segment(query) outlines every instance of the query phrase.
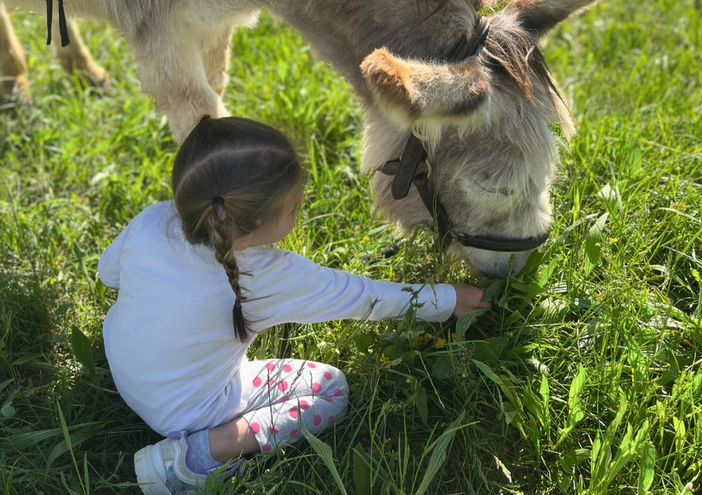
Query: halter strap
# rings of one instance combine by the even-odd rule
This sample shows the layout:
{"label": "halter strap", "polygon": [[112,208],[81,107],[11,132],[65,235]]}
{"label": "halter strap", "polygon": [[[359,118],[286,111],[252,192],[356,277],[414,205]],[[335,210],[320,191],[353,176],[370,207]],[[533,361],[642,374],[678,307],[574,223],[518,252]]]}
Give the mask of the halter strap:
{"label": "halter strap", "polygon": [[[66,47],[70,43],[64,6],[64,0],[57,0],[58,4],[59,18],[59,27],[62,47]],[[53,7],[53,0],[46,0],[47,12],[47,45],[50,45],[52,41]]]}
{"label": "halter strap", "polygon": [[[392,195],[395,200],[401,200],[407,196],[413,183],[422,201],[432,217],[436,219],[439,241],[444,245],[454,240],[467,247],[499,252],[516,252],[532,250],[543,244],[549,236],[549,231],[535,237],[525,238],[506,238],[472,235],[454,229],[447,213],[429,182],[429,172],[430,166],[427,162],[427,153],[421,141],[411,132],[400,158],[386,162],[379,170],[386,175],[394,176],[391,188]],[[465,36],[451,49],[447,58],[447,62],[454,63],[475,55],[487,38],[490,25],[482,17],[478,17],[476,24],[476,33],[471,44]],[[425,164],[427,171],[419,170],[420,164]]]}

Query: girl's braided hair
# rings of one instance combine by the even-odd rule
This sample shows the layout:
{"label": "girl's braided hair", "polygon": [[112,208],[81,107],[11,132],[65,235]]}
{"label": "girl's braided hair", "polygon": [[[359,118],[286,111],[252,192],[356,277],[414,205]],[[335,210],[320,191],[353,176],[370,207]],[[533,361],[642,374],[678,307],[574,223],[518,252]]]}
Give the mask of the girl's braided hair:
{"label": "girl's braided hair", "polygon": [[252,120],[230,117],[214,119],[205,116],[186,139],[177,154],[172,174],[172,186],[175,204],[186,240],[193,245],[204,244],[213,248],[215,258],[224,268],[236,298],[232,312],[235,333],[242,342],[248,340],[249,332],[241,305],[246,302],[239,276],[248,274],[240,272],[235,255],[235,241],[281,215],[282,201],[295,185],[301,184],[302,170],[292,147],[285,137],[273,128]]}

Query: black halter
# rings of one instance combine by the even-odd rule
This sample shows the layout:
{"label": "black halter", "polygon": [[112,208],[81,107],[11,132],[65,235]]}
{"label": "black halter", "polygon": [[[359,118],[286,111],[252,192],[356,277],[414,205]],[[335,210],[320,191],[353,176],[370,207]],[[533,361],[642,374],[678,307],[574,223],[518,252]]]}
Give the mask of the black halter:
{"label": "black halter", "polygon": [[[59,27],[61,39],[61,46],[64,47],[68,45],[70,41],[68,33],[67,24],[64,8],[64,0],[57,0],[59,11]],[[50,45],[52,40],[53,7],[53,0],[46,0],[47,10],[47,45]]]}
{"label": "black halter", "polygon": [[[422,142],[411,132],[400,159],[391,160],[385,163],[380,170],[383,174],[394,176],[391,188],[393,197],[396,201],[405,198],[414,184],[426,208],[436,218],[440,242],[445,243],[454,240],[467,247],[500,252],[513,252],[528,251],[536,248],[543,244],[548,237],[549,232],[531,238],[501,238],[472,235],[456,231],[452,226],[450,219],[428,179],[429,165],[426,161],[427,153]],[[489,23],[479,16],[477,22],[477,33],[471,44],[465,36],[456,44],[447,57],[448,62],[454,63],[475,55],[486,39],[489,33]],[[422,163],[426,164],[425,168],[419,170]]]}

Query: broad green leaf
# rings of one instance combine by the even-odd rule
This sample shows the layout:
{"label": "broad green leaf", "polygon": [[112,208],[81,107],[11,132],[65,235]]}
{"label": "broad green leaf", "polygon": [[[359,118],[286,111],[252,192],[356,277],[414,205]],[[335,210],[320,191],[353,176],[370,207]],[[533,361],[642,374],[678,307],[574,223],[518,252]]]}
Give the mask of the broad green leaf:
{"label": "broad green leaf", "polygon": [[517,409],[521,409],[521,404],[513,389],[513,388],[507,377],[502,378],[495,374],[491,368],[484,363],[474,359],[471,361],[492,381],[499,386],[507,398]]}
{"label": "broad green leaf", "polygon": [[302,424],[301,429],[304,436],[316,454],[320,457],[331,473],[336,483],[339,490],[343,495],[347,495],[347,493],[335,464],[332,454],[332,450],[330,446],[325,443],[312,434]]}
{"label": "broad green leaf", "polygon": [[484,309],[478,309],[460,317],[456,324],[456,330],[457,340],[461,341],[465,340],[465,334],[477,318],[488,311]]}
{"label": "broad green leaf", "polygon": [[360,444],[355,448],[353,450],[353,473],[355,493],[357,495],[371,495],[371,480],[370,467],[359,450],[361,448]]}
{"label": "broad green leaf", "polygon": [[5,418],[11,418],[15,416],[16,410],[12,405],[12,401],[8,401],[7,403],[3,405],[2,409],[0,409],[0,415]]}
{"label": "broad green leaf", "polygon": [[584,413],[581,406],[580,395],[586,382],[587,376],[583,366],[579,364],[579,369],[577,374],[570,386],[568,402],[569,410],[569,414],[566,422],[566,426],[562,429],[559,439],[556,446],[560,445],[568,436],[573,429],[584,417]]}
{"label": "broad green leaf", "polygon": [[[70,435],[71,442],[73,446],[77,446],[84,441],[91,438],[97,434],[102,432],[102,430],[99,426],[87,424],[87,428],[85,425],[78,425],[83,427]],[[46,471],[48,471],[56,458],[69,450],[65,440],[63,440],[55,446],[54,447],[47,458],[46,467]]]}
{"label": "broad green leaf", "polygon": [[656,453],[655,446],[648,444],[644,446],[641,458],[639,475],[638,480],[638,495],[646,495],[653,482],[655,471]]}
{"label": "broad green leaf", "polygon": [[71,338],[74,355],[77,361],[79,362],[91,373],[94,369],[94,365],[91,340],[77,327],[73,325]]}
{"label": "broad green leaf", "polygon": [[436,442],[423,479],[415,495],[423,495],[428,489],[432,481],[441,467],[445,464],[449,448],[456,433],[465,415],[463,410],[456,420],[450,424],[446,431],[442,434]]}
{"label": "broad green leaf", "polygon": [[432,367],[431,376],[437,379],[446,379],[449,375],[453,368],[450,361],[447,357],[442,355],[437,358]]}

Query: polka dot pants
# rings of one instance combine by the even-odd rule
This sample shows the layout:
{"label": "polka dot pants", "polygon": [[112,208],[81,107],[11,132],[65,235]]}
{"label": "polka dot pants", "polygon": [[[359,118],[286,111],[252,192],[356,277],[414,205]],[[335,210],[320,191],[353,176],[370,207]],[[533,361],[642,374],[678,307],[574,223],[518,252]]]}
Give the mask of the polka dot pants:
{"label": "polka dot pants", "polygon": [[348,385],[342,372],[331,366],[315,362],[291,359],[273,360],[243,362],[240,371],[243,385],[242,402],[246,404],[245,409],[240,416],[246,420],[257,439],[262,452],[269,452],[282,445],[295,443],[302,437],[301,423],[313,434],[317,434],[342,418],[348,403]]}

